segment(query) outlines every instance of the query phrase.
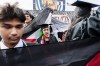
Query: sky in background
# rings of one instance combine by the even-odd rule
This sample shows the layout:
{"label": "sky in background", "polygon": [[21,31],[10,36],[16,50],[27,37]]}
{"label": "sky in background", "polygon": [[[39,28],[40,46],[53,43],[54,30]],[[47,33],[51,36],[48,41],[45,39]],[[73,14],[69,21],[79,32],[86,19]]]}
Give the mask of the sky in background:
{"label": "sky in background", "polygon": [[[28,10],[33,10],[33,0],[0,0],[0,5],[7,3],[9,3],[14,4],[12,3],[18,2],[19,3],[18,6],[23,9]],[[100,6],[100,0],[82,0],[80,1],[85,1],[90,2],[95,4],[99,4]],[[68,11],[72,10],[73,11],[75,7],[69,6],[67,7],[66,7]],[[72,3],[76,1],[77,0],[66,0],[66,5],[68,3]]]}

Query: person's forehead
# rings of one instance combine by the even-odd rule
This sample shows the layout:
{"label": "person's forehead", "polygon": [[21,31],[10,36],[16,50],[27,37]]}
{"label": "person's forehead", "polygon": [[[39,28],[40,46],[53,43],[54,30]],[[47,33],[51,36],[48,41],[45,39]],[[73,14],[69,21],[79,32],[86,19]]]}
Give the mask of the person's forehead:
{"label": "person's forehead", "polygon": [[6,18],[8,19],[0,20],[0,22],[20,22],[22,21],[18,18]]}
{"label": "person's forehead", "polygon": [[22,24],[24,23],[18,22],[2,22],[2,24]]}
{"label": "person's forehead", "polygon": [[43,28],[43,30],[48,29],[50,28],[47,27],[45,28]]}
{"label": "person's forehead", "polygon": [[17,20],[9,20],[11,21],[7,21],[1,22],[1,24],[5,24],[12,25],[16,25],[23,24],[23,23]]}
{"label": "person's forehead", "polygon": [[30,15],[25,15],[26,17],[30,17]]}

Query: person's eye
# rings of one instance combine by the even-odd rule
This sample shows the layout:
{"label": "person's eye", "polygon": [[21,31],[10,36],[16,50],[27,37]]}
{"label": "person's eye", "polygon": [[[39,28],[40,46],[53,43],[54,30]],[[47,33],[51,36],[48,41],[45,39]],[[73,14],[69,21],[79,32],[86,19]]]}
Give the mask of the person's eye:
{"label": "person's eye", "polygon": [[47,29],[43,30],[46,31],[46,30]]}
{"label": "person's eye", "polygon": [[16,26],[17,29],[19,29],[23,28],[23,25],[20,25]]}
{"label": "person's eye", "polygon": [[12,27],[8,25],[4,25],[1,27],[8,29],[10,29]]}

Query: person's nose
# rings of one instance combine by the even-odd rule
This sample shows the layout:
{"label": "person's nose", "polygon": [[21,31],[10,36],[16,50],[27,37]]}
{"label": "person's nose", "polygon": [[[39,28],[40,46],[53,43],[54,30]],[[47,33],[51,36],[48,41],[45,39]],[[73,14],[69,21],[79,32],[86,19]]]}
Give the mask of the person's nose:
{"label": "person's nose", "polygon": [[13,28],[11,32],[11,35],[16,36],[17,34],[17,29],[15,28]]}

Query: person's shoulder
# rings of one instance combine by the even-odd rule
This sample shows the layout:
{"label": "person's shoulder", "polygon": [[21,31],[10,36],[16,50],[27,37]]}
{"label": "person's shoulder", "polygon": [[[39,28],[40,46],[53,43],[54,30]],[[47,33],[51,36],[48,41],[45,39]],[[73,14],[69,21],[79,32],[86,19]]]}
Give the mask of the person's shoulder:
{"label": "person's shoulder", "polygon": [[56,38],[52,33],[50,36],[50,40],[51,39],[56,42],[58,42]]}
{"label": "person's shoulder", "polygon": [[55,37],[53,34],[50,34],[51,39],[52,38],[56,38]]}

